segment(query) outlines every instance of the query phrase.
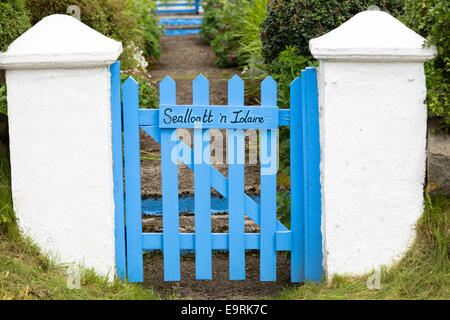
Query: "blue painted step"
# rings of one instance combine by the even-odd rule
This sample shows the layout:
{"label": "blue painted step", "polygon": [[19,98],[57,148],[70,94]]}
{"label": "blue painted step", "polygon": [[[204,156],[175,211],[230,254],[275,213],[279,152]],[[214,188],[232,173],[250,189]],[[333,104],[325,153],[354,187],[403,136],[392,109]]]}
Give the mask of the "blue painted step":
{"label": "blue painted step", "polygon": [[[142,201],[142,213],[148,215],[162,215],[162,199],[147,199]],[[211,199],[211,213],[213,214],[228,213],[228,200],[214,195]],[[178,201],[179,203],[179,212],[184,213],[194,213],[194,196],[188,197],[180,197]],[[259,204],[260,196],[256,196],[251,198]]]}
{"label": "blue painted step", "polygon": [[[202,23],[202,18],[160,18],[159,25],[172,26],[190,26],[190,28],[179,28],[175,29],[167,28],[165,30],[165,36],[174,36],[181,35],[198,34],[200,31],[200,26]],[[198,28],[192,28],[192,26],[198,26]]]}

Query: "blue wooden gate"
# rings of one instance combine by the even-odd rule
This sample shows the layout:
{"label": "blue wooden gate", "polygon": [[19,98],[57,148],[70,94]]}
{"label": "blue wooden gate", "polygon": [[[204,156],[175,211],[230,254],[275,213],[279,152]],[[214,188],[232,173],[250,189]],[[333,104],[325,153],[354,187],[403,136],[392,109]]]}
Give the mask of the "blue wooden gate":
{"label": "blue wooden gate", "polygon": [[[229,250],[229,280],[245,280],[245,251],[250,250],[260,250],[260,281],[276,281],[276,251],[291,251],[291,282],[318,281],[322,275],[320,161],[318,99],[316,69],[312,67],[302,71],[302,76],[291,83],[290,109],[277,109],[277,83],[269,76],[261,83],[261,107],[244,107],[244,81],[236,75],[228,82],[228,106],[209,106],[209,81],[200,74],[193,82],[193,106],[176,105],[176,84],[169,76],[160,82],[160,109],[139,109],[139,84],[131,77],[124,82],[120,91],[120,67],[117,63],[111,67],[112,79],[112,108],[116,219],[116,263],[118,277],[127,277],[130,282],[143,282],[143,250],[162,250],[164,255],[164,280],[169,281],[180,281],[180,250],[186,249],[195,250],[196,279],[212,279],[212,250]],[[161,164],[163,219],[163,233],[143,233],[141,215],[140,157],[139,134],[140,128],[161,145]],[[291,230],[277,220],[277,192],[276,187],[277,135],[279,126],[290,126],[291,214]],[[178,183],[178,161],[183,161],[194,173],[195,233],[179,233]],[[260,202],[258,203],[244,192],[245,129],[257,129],[260,133]],[[209,163],[210,141],[209,132],[210,128],[227,129],[228,178],[224,176]],[[211,233],[211,187],[228,200],[229,216],[229,233]],[[193,150],[176,138],[176,128],[192,128],[194,133]],[[244,214],[260,226],[260,233],[244,233]],[[122,131],[121,110],[123,110],[123,133],[125,180],[125,207],[123,194]],[[184,156],[179,158],[180,150]]]}

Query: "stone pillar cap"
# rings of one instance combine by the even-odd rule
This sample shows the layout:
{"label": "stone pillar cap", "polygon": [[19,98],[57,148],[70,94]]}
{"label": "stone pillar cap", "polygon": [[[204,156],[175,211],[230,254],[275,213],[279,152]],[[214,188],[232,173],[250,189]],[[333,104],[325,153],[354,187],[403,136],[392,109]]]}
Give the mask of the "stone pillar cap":
{"label": "stone pillar cap", "polygon": [[311,53],[316,59],[324,61],[335,61],[339,60],[346,61],[426,61],[435,57],[436,53],[436,48],[432,46],[428,48],[424,46],[425,40],[424,38],[387,13],[380,11],[365,11],[357,14],[349,20],[337,28],[322,36],[311,40],[309,44]]}
{"label": "stone pillar cap", "polygon": [[0,54],[0,68],[5,69],[37,69],[60,68],[78,68],[102,66],[110,65],[116,61],[122,51],[122,44],[103,35],[74,18],[67,15],[54,14],[56,15],[47,16],[18,38],[10,45],[6,53]]}

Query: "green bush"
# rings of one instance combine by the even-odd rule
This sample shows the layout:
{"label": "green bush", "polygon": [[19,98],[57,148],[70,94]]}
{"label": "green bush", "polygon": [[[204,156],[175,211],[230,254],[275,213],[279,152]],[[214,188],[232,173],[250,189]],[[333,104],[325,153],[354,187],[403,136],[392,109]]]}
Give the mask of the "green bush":
{"label": "green bush", "polygon": [[301,56],[296,54],[297,48],[293,46],[288,46],[286,50],[282,51],[276,59],[272,61],[272,64],[270,65],[269,72],[273,79],[277,81],[278,85],[278,105],[282,108],[289,108],[290,100],[290,84],[296,77],[300,77],[302,70],[309,66],[317,65],[317,62],[310,56]]}
{"label": "green bush", "polygon": [[309,56],[309,41],[332,30],[356,14],[367,9],[371,5],[376,5],[395,16],[400,16],[403,12],[404,0],[348,0],[344,1],[338,0],[292,0],[288,1],[284,0],[269,0],[267,10],[267,17],[262,24],[261,37],[263,48],[263,54],[265,61],[268,65],[288,46],[296,46],[296,55],[305,56]]}
{"label": "green bush", "polygon": [[224,0],[202,0],[202,5],[204,12],[202,23],[201,27],[200,36],[204,41],[210,44],[214,37],[214,33],[217,32],[219,24],[219,19],[218,13],[222,11],[224,6],[225,2]]}
{"label": "green bush", "polygon": [[151,109],[158,108],[159,104],[159,98],[157,88],[157,82],[153,80],[153,77],[148,73],[135,68],[136,69],[129,69],[121,70],[121,81],[123,82],[131,76],[139,84],[139,88],[140,108],[145,109]]}
{"label": "green bush", "polygon": [[[123,43],[123,52],[120,59],[124,68],[134,68],[138,66],[145,70],[145,63],[141,61],[141,51],[147,54],[147,58],[159,58],[159,46],[155,44],[154,35],[159,43],[159,30],[151,30],[160,28],[157,25],[156,15],[154,11],[149,11],[154,6],[150,4],[143,5],[141,0],[130,0],[126,1],[114,0],[26,0],[26,6],[31,13],[30,18],[32,24],[36,23],[46,16],[53,14],[65,14],[69,5],[76,5],[80,7],[81,11],[81,21],[106,36],[110,37]],[[146,25],[147,21],[151,25]]]}
{"label": "green bush", "polygon": [[261,51],[262,45],[259,36],[259,27],[266,15],[266,6],[267,0],[233,0],[229,1],[221,0],[206,0],[203,4],[204,12],[204,16],[200,35],[204,40],[210,44],[216,55],[216,63],[219,67],[240,66],[248,65],[251,57],[256,58],[256,62],[261,60]]}
{"label": "green bush", "polygon": [[232,32],[236,38],[239,38],[239,43],[238,56],[248,64],[254,57],[253,61],[258,62],[262,61],[262,43],[259,35],[260,31],[260,26],[266,17],[266,8],[267,0],[253,0],[248,3],[246,8],[244,14],[238,16],[236,21],[233,25]]}
{"label": "green bush", "polygon": [[449,76],[450,72],[450,58],[449,54],[450,48],[450,6],[448,0],[406,0],[404,23],[427,39],[428,44],[437,45],[438,54],[435,59],[426,63],[425,66],[427,78],[427,100],[429,115],[441,119],[441,128],[450,132],[450,100],[448,95],[450,86]]}
{"label": "green bush", "polygon": [[159,60],[161,53],[160,37],[163,35],[163,27],[158,25],[159,23],[159,19],[156,13],[157,6],[156,2],[152,1],[144,0],[128,0],[129,6],[133,9],[133,13],[138,17],[138,21],[137,19],[139,29],[144,40],[144,52],[146,57],[151,58],[155,60]]}
{"label": "green bush", "polygon": [[218,26],[212,33],[213,39],[211,45],[216,55],[216,59],[215,62],[217,66],[222,67],[236,66],[245,64],[245,60],[239,55],[240,43],[240,38],[235,33],[235,28],[239,27],[237,21],[241,20],[250,0],[232,0],[224,2],[222,10],[216,12],[217,16]]}
{"label": "green bush", "polygon": [[25,7],[24,2],[26,0],[1,0],[0,5],[0,52],[6,51],[9,44],[24,32],[31,26],[28,16],[28,12]]}

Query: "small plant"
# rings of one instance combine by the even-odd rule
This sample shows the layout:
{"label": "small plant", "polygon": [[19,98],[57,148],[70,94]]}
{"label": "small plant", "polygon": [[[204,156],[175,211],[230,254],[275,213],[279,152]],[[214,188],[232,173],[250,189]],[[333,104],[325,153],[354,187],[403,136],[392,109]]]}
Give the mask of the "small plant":
{"label": "small plant", "polygon": [[140,108],[147,109],[152,109],[158,107],[158,100],[157,82],[153,80],[153,76],[144,71],[134,68],[136,69],[127,69],[121,71],[121,80],[124,81],[131,76],[139,83]]}
{"label": "small plant", "polygon": [[450,48],[450,33],[449,24],[450,6],[447,0],[406,0],[404,23],[427,39],[426,45],[436,45],[438,54],[434,60],[425,63],[425,68],[427,79],[427,101],[429,116],[438,118],[441,124],[440,128],[448,132],[450,131],[450,100],[449,96],[450,80],[450,58],[449,54]]}
{"label": "small plant", "polygon": [[24,32],[31,26],[30,21],[27,14],[29,14],[24,5],[25,0],[2,0],[0,3],[0,52],[6,51],[10,43],[18,37]]}
{"label": "small plant", "polygon": [[288,228],[290,228],[291,216],[291,200],[290,193],[286,192],[287,191],[277,192],[277,216],[280,222]]}
{"label": "small plant", "polygon": [[297,48],[294,46],[287,46],[285,50],[281,52],[277,58],[270,64],[269,72],[272,77],[278,84],[278,103],[281,108],[289,108],[290,98],[290,85],[292,81],[301,76],[301,71],[309,66],[316,65],[319,63],[310,56],[303,56],[296,54]]}
{"label": "small plant", "polygon": [[7,108],[7,99],[6,84],[5,84],[1,86],[0,87],[0,113],[1,113],[7,116],[8,115]]}
{"label": "small plant", "polygon": [[287,46],[296,46],[296,55],[306,56],[310,55],[309,46],[309,40],[313,39],[326,33],[337,27],[358,13],[365,10],[371,5],[378,5],[383,11],[388,11],[393,15],[399,17],[403,12],[404,0],[349,0],[345,1],[337,0],[310,0],[306,1],[302,0],[269,0],[267,7],[267,17],[264,21],[261,27],[261,38],[263,45],[263,54],[266,64],[270,65]]}

